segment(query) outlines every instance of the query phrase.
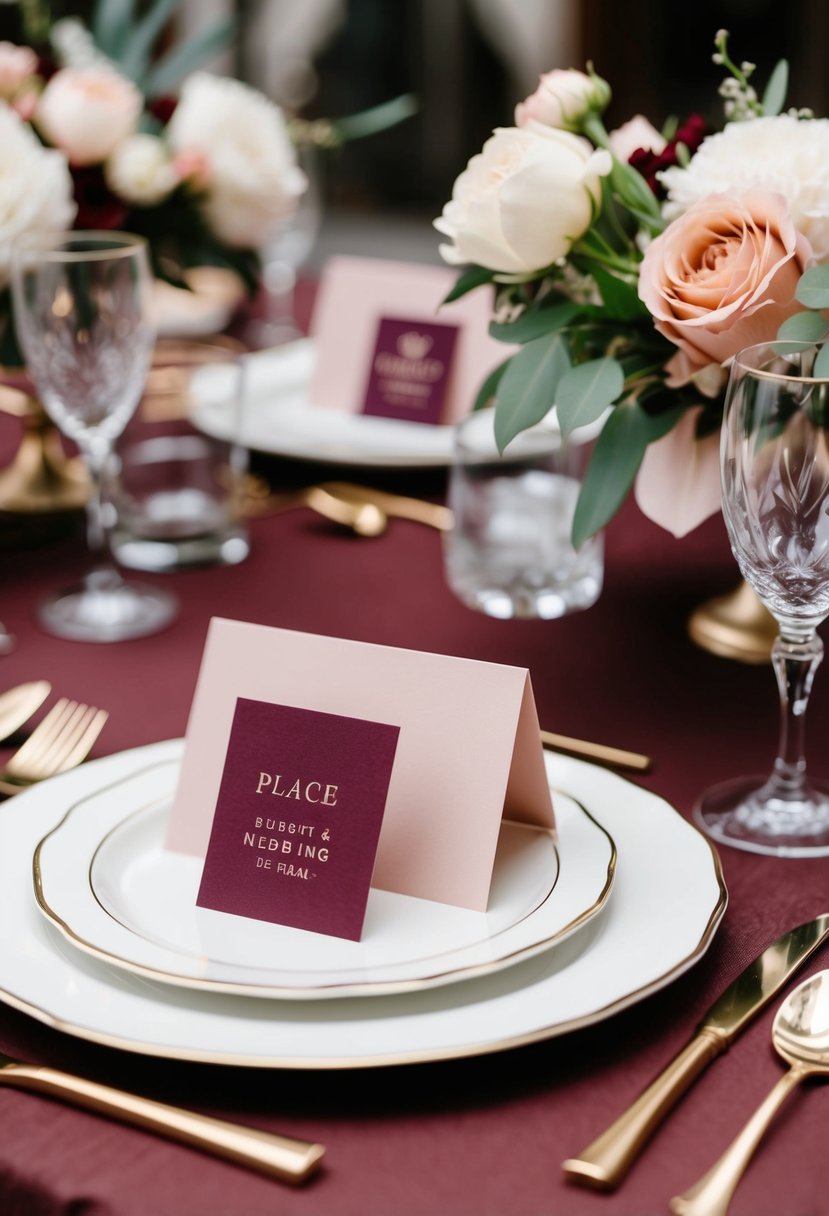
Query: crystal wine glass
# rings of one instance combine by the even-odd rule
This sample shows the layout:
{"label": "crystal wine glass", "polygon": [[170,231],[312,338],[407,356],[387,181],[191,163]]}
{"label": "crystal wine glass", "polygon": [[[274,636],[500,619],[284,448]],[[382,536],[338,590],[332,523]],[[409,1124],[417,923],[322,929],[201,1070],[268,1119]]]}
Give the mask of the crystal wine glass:
{"label": "crystal wine glass", "polygon": [[735,357],[730,373],[721,437],[721,468],[724,515],[733,551],[742,573],[775,618],[779,632],[771,655],[779,688],[781,712],[778,754],[769,777],[742,777],[708,789],[695,808],[695,818],[714,839],[749,851],[793,857],[829,854],[829,786],[807,777],[804,749],[805,713],[814,676],[824,651],[816,629],[829,614],[829,347],[782,341],[748,348]]}
{"label": "crystal wine glass", "polygon": [[139,402],[150,363],[155,336],[149,313],[151,281],[145,242],[140,237],[116,232],[77,231],[69,233],[32,234],[19,240],[13,251],[11,274],[15,324],[29,373],[46,411],[58,428],[77,445],[89,473],[91,488],[87,509],[87,536],[96,565],[80,584],[54,594],[39,608],[40,621],[49,632],[68,639],[103,642],[144,636],[165,626],[175,613],[175,599],[163,590],[123,581],[109,559],[101,487],[114,444]]}

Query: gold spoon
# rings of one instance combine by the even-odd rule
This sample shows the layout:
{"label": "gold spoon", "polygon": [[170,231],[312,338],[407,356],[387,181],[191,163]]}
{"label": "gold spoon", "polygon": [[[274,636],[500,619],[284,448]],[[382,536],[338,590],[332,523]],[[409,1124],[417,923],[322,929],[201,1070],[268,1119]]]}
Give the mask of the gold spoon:
{"label": "gold spoon", "polygon": [[773,1046],[790,1067],[773,1088],[723,1155],[707,1173],[687,1191],[671,1200],[670,1209],[674,1216],[725,1216],[732,1196],[756,1148],[781,1104],[803,1079],[819,1075],[829,1076],[829,970],[823,970],[800,984],[782,1004],[775,1017],[772,1030]]}

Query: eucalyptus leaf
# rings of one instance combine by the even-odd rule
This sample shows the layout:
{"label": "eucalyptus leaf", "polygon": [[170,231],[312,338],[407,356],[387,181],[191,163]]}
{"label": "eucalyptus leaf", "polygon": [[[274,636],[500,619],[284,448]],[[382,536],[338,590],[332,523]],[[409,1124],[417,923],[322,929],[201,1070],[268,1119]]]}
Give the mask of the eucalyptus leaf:
{"label": "eucalyptus leaf", "polygon": [[511,361],[511,357],[506,359],[489,373],[481,385],[472,406],[473,412],[489,406],[496,393],[499,384]]}
{"label": "eucalyptus leaf", "polygon": [[503,453],[508,444],[516,435],[541,421],[554,404],[559,381],[571,366],[566,340],[558,333],[531,341],[512,357],[497,387],[494,432],[499,451]]}
{"label": "eucalyptus leaf", "polygon": [[814,363],[813,372],[813,376],[823,379],[829,379],[829,343],[825,343],[819,350]]}
{"label": "eucalyptus leaf", "polygon": [[122,71],[133,80],[140,80],[145,74],[149,66],[153,45],[179,4],[181,0],[156,0],[133,28],[127,45],[120,55],[119,62]]}
{"label": "eucalyptus leaf", "polygon": [[572,543],[577,549],[591,536],[602,529],[613,517],[628,493],[640,466],[647,446],[670,431],[684,412],[681,406],[658,415],[650,415],[635,401],[627,401],[616,407],[607,420],[596,442],[576,506],[572,529]]}
{"label": "eucalyptus leaf", "polygon": [[186,43],[174,48],[159,60],[148,74],[144,86],[147,96],[156,97],[173,90],[183,77],[187,76],[215,54],[225,49],[233,37],[234,23],[231,16],[219,20]]}
{"label": "eucalyptus leaf", "polygon": [[349,142],[371,136],[398,124],[417,113],[419,109],[417,98],[411,94],[405,94],[371,108],[335,121],[331,124],[334,131],[341,140]]}
{"label": "eucalyptus leaf", "polygon": [[135,8],[134,0],[97,0],[92,19],[92,33],[96,45],[106,56],[118,61],[128,45],[130,33],[133,27]]}
{"label": "eucalyptus leaf", "polygon": [[568,435],[577,428],[595,422],[612,403],[618,399],[624,389],[624,375],[620,364],[614,359],[605,357],[580,364],[567,371],[560,379],[555,396],[558,419],[563,434]]}
{"label": "eucalyptus leaf", "polygon": [[817,312],[804,311],[795,314],[784,321],[779,328],[776,336],[780,340],[793,341],[808,344],[819,341],[829,332],[829,322]]}
{"label": "eucalyptus leaf", "polygon": [[523,344],[556,331],[568,325],[581,311],[581,306],[571,301],[562,302],[527,310],[512,323],[502,323],[492,322],[489,327],[489,335],[499,341],[516,344]]}
{"label": "eucalyptus leaf", "polygon": [[453,287],[444,299],[442,303],[450,303],[460,298],[478,287],[491,282],[495,272],[481,266],[470,266],[460,274]]}
{"label": "eucalyptus leaf", "polygon": [[778,116],[784,107],[788,86],[789,68],[786,60],[780,60],[774,68],[764,91],[762,99],[762,109],[765,116]]}
{"label": "eucalyptus leaf", "polygon": [[829,266],[822,265],[813,267],[805,271],[799,281],[795,294],[797,300],[808,308],[815,309],[829,308]]}

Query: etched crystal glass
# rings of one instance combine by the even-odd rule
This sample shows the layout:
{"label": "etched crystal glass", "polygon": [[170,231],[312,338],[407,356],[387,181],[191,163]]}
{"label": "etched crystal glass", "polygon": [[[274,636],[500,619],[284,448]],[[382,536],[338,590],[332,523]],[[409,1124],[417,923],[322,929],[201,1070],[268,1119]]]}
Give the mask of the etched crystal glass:
{"label": "etched crystal glass", "polygon": [[734,554],[742,572],[776,620],[779,632],[771,654],[780,694],[780,729],[778,754],[769,777],[741,777],[713,787],[701,797],[694,811],[698,821],[714,839],[751,851],[787,856],[829,854],[829,786],[808,777],[805,758],[805,716],[814,675],[823,655],[823,643],[815,631],[829,613],[829,346],[805,346],[801,343],[777,342],[748,348],[735,357],[730,373],[721,438],[721,469],[724,516]]}
{"label": "etched crystal glass", "polygon": [[141,398],[156,336],[150,314],[150,275],[145,241],[139,237],[115,232],[76,231],[72,233],[32,234],[21,239],[14,248],[11,269],[15,324],[29,373],[46,412],[64,434],[76,443],[88,470],[91,488],[87,509],[87,535],[95,566],[80,583],[56,593],[39,608],[39,620],[50,633],[76,640],[106,642],[142,636],[167,625],[176,611],[174,597],[156,588],[123,581],[108,557],[106,521],[101,498],[102,480],[116,441]]}

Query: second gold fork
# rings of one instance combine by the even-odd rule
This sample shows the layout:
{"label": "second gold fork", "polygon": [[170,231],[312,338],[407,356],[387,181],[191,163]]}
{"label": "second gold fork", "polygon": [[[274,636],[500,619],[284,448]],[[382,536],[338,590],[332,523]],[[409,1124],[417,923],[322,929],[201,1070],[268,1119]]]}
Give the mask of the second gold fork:
{"label": "second gold fork", "polygon": [[13,795],[32,784],[78,765],[87,756],[108,718],[106,711],[62,698],[52,708],[0,772],[0,795]]}

